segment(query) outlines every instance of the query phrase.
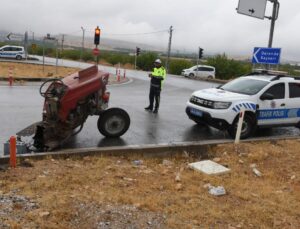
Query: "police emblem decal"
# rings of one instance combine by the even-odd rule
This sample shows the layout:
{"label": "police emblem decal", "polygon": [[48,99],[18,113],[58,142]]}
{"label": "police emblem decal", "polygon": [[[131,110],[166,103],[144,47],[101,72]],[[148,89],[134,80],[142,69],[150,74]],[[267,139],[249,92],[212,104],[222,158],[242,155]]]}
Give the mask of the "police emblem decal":
{"label": "police emblem decal", "polygon": [[276,102],[275,101],[271,101],[271,105],[270,103],[271,107],[272,108],[276,108]]}

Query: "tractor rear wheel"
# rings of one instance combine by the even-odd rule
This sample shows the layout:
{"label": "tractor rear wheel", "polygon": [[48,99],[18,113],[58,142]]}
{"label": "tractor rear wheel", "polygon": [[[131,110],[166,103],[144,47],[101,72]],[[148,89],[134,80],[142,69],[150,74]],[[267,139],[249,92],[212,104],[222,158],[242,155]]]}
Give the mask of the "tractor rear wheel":
{"label": "tractor rear wheel", "polygon": [[118,108],[110,108],[102,113],[99,118],[97,123],[99,132],[105,136],[106,137],[112,138],[116,138],[122,136],[128,129],[130,125],[130,118],[128,114],[125,110]]}

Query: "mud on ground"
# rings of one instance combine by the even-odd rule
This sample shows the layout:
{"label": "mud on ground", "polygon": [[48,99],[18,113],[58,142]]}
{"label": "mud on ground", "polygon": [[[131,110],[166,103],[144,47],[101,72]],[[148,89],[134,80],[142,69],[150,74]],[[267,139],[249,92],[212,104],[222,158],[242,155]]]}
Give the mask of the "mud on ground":
{"label": "mud on ground", "polygon": [[[134,156],[117,158],[113,157],[98,157],[72,158],[65,160],[55,160],[50,158],[42,161],[29,161],[15,169],[8,169],[0,171],[0,228],[231,228],[300,228],[300,140],[295,140],[254,143],[245,143],[235,146],[231,144],[221,145],[211,148],[203,158],[193,155],[197,152],[182,152],[182,156],[175,158],[156,159],[152,158],[141,158]],[[197,161],[204,158],[209,158],[231,169],[231,173],[218,176],[208,176],[187,168],[188,163]],[[227,192],[225,196],[216,197],[209,194],[207,188],[208,184],[215,186],[223,186]],[[254,167],[262,173],[260,178],[252,172]]]}

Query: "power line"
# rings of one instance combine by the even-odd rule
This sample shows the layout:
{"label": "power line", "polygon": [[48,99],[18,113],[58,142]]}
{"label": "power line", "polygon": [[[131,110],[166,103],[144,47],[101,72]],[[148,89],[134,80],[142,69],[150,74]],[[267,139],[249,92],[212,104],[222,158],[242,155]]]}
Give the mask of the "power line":
{"label": "power line", "polygon": [[103,33],[104,35],[115,36],[130,36],[143,35],[147,35],[161,33],[168,32],[169,30],[167,29],[165,30],[155,31],[151,32],[137,33],[120,34],[107,33]]}

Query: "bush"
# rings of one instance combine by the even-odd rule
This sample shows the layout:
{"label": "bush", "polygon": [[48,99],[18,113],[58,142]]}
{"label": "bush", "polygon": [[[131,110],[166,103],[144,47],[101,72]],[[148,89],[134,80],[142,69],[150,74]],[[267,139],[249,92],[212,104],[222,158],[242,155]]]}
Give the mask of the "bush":
{"label": "bush", "polygon": [[250,63],[246,63],[239,61],[237,61],[232,59],[228,59],[228,57],[224,54],[222,55],[218,55],[207,60],[207,64],[215,67],[216,69],[216,74],[217,78],[222,79],[229,79],[237,77],[245,74],[251,72],[251,68],[252,68]]}
{"label": "bush", "polygon": [[191,61],[187,60],[174,59],[170,61],[169,69],[169,73],[172,74],[176,75],[180,75],[183,69],[185,69],[189,68],[193,66],[193,63]]}
{"label": "bush", "polygon": [[137,58],[137,67],[145,71],[151,71],[153,68],[153,62],[158,58],[158,54],[153,52],[148,52],[150,53],[145,53],[141,55]]}
{"label": "bush", "polygon": [[62,59],[63,58],[74,60],[79,60],[80,58],[80,51],[78,50],[64,50],[61,55]]}
{"label": "bush", "polygon": [[89,61],[94,61],[95,59],[95,57],[92,53],[92,51],[86,51],[84,52],[83,52],[82,56],[82,60],[86,62]]}

